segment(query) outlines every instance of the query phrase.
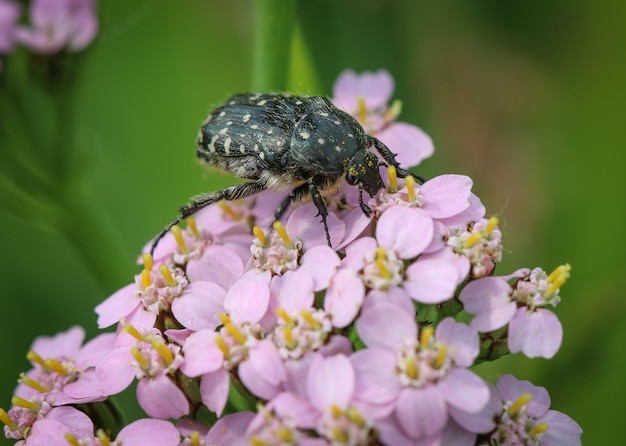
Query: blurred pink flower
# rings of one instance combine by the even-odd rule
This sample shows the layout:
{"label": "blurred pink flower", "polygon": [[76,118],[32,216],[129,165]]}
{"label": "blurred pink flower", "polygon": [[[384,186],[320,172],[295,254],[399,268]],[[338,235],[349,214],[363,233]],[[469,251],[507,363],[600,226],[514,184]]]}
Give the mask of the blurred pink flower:
{"label": "blurred pink flower", "polygon": [[16,25],[21,13],[21,5],[15,2],[8,0],[0,0],[0,55],[10,53],[13,49],[15,41],[15,33]]}

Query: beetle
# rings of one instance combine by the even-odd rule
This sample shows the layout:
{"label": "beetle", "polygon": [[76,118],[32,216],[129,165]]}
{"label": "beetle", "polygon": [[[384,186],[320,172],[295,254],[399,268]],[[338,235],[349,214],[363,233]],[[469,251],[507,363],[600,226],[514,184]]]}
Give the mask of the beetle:
{"label": "beetle", "polygon": [[[203,123],[197,138],[197,155],[202,161],[250,181],[198,196],[180,208],[180,215],[166,226],[154,239],[151,248],[152,255],[159,242],[173,226],[207,206],[222,200],[234,200],[254,195],[266,189],[291,190],[275,210],[275,219],[279,220],[291,204],[310,196],[321,217],[329,247],[331,243],[326,219],[329,214],[321,192],[331,190],[343,177],[350,184],[359,188],[359,206],[368,217],[372,211],[363,201],[363,190],[373,197],[384,186],[379,171],[380,165],[393,165],[399,177],[406,177],[410,173],[401,168],[389,148],[378,139],[367,134],[361,125],[350,114],[337,108],[326,97],[273,94],[242,93],[230,97],[225,104],[212,111]],[[375,148],[385,161],[381,163],[371,147]]]}

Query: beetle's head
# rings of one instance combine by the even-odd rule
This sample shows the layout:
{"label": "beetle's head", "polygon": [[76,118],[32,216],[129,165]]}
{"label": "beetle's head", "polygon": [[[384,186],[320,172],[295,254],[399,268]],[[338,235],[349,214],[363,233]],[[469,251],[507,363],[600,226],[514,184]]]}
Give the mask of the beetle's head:
{"label": "beetle's head", "polygon": [[370,196],[374,196],[384,185],[381,178],[379,170],[379,161],[376,155],[367,150],[358,150],[348,162],[346,173],[346,181],[352,185],[357,185],[368,192]]}

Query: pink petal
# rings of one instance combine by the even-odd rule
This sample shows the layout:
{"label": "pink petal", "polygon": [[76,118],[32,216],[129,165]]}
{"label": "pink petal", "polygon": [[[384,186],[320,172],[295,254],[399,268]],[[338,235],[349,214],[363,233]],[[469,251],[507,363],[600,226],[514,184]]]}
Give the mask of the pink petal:
{"label": "pink petal", "polygon": [[408,169],[409,167],[418,165],[420,162],[429,157],[434,153],[434,147],[432,139],[418,127],[404,122],[394,122],[377,134],[376,137],[384,143],[397,155],[396,159],[403,168]]}
{"label": "pink petal", "polygon": [[226,295],[226,291],[218,285],[210,282],[201,281],[199,282],[194,282],[187,286],[182,295],[174,299],[171,306],[172,311],[177,320],[186,328],[196,331],[206,328],[214,330],[223,323],[219,318],[219,314],[224,311],[224,302]]}
{"label": "pink petal", "polygon": [[431,243],[433,236],[433,221],[425,212],[420,209],[416,209],[398,206],[389,209],[383,213],[378,222],[376,229],[376,238],[380,246],[386,249],[395,251],[401,259],[409,259],[417,256]]}
{"label": "pink petal", "polygon": [[205,251],[200,259],[189,261],[186,271],[188,277],[191,282],[200,281],[205,281],[212,282],[227,290],[233,285],[243,272],[244,266],[242,261],[239,256],[230,249],[217,245],[213,245],[206,248]]}
{"label": "pink petal", "polygon": [[349,359],[343,355],[336,355],[331,357],[325,358],[319,355],[312,363],[307,379],[307,390],[310,401],[319,411],[324,411],[335,405],[343,409],[347,408],[354,394],[355,382],[355,372]]}
{"label": "pink petal", "polygon": [[509,331],[508,346],[511,353],[523,352],[528,358],[541,357],[548,359],[552,358],[559,349],[562,342],[563,331],[561,323],[555,314],[549,310],[541,309],[530,311],[525,307],[521,307],[515,313],[509,325]]}
{"label": "pink petal", "polygon": [[[321,223],[321,219],[318,215],[319,212],[313,203],[307,203],[294,210],[287,222],[285,226],[288,234],[301,239],[303,243],[303,250],[306,251],[317,245],[328,246],[323,224]],[[343,240],[345,235],[346,227],[345,223],[338,218],[333,212],[329,212],[327,219],[328,229],[333,247],[338,246]]]}
{"label": "pink petal", "polygon": [[363,312],[372,307],[381,304],[390,304],[395,305],[403,309],[406,313],[412,317],[415,317],[415,309],[414,302],[408,294],[402,287],[394,286],[386,290],[381,290],[373,289],[368,293],[361,310]]}
{"label": "pink petal", "polygon": [[352,270],[340,270],[335,276],[326,292],[324,304],[324,308],[332,317],[333,326],[339,328],[343,328],[347,326],[354,320],[360,309],[365,293],[365,287],[360,278]]}
{"label": "pink petal", "polygon": [[377,305],[369,308],[360,315],[356,322],[356,328],[360,338],[369,347],[378,347],[393,350],[399,349],[407,339],[414,339],[417,335],[417,325],[413,316],[400,307],[392,304],[381,303]]}
{"label": "pink petal", "polygon": [[85,335],[85,330],[79,326],[74,326],[64,332],[61,332],[51,337],[43,336],[37,337],[30,348],[44,359],[50,358],[63,359],[73,357],[81,348]]}
{"label": "pink petal", "polygon": [[362,234],[363,234],[370,225],[372,221],[370,217],[366,216],[358,206],[349,212],[342,219],[346,226],[346,229],[343,241],[339,245],[333,248],[338,250],[344,247],[356,239]]}
{"label": "pink petal", "polygon": [[99,335],[84,345],[78,353],[74,357],[76,366],[83,369],[95,366],[107,355],[114,349],[116,335],[113,333],[104,333]]}
{"label": "pink petal", "polygon": [[255,415],[253,412],[237,412],[225,416],[216,421],[204,440],[204,444],[209,445],[221,445],[244,446],[249,446],[250,443],[246,437],[246,429]]}
{"label": "pink petal", "polygon": [[249,350],[249,359],[241,363],[238,369],[239,377],[248,390],[259,397],[268,400],[277,395],[281,390],[279,386],[286,378],[286,373],[281,359],[277,349],[274,344],[269,341],[261,341]]}
{"label": "pink petal", "polygon": [[448,174],[439,176],[425,182],[420,189],[420,193],[424,196],[426,201],[422,207],[432,218],[445,218],[453,216],[463,211],[469,207],[469,199],[473,182],[468,176]]}
{"label": "pink petal", "polygon": [[224,369],[219,369],[214,372],[203,375],[200,384],[200,390],[202,401],[207,407],[219,417],[222,413],[227,403],[230,385],[230,380],[228,372]]}
{"label": "pink petal", "polygon": [[407,268],[406,273],[407,279],[404,284],[404,288],[415,301],[422,303],[435,304],[444,302],[452,297],[456,288],[458,275],[456,268],[452,265],[435,260],[422,260],[420,259]]}
{"label": "pink petal", "polygon": [[448,354],[453,357],[455,364],[462,367],[468,367],[472,365],[479,352],[479,337],[477,332],[472,328],[463,323],[456,322],[452,317],[447,317],[438,324],[435,334],[438,343],[439,342],[449,347]]}
{"label": "pink petal", "polygon": [[431,385],[419,389],[411,388],[405,388],[400,394],[395,413],[396,418],[404,431],[410,436],[414,438],[434,434],[443,428],[447,421],[446,403],[443,397],[437,388]]}
{"label": "pink petal", "polygon": [[537,420],[539,422],[544,422],[548,424],[548,431],[543,434],[541,441],[542,446],[581,446],[582,429],[574,420],[567,415],[557,411],[549,410],[545,416]]}
{"label": "pink petal", "polygon": [[449,413],[456,422],[468,431],[478,433],[487,433],[493,431],[496,426],[495,420],[502,410],[502,401],[494,385],[486,383],[489,389],[490,396],[488,402],[479,412],[473,413],[468,413],[455,407],[450,405],[448,408]]}
{"label": "pink petal", "polygon": [[155,377],[148,378],[148,377],[139,380],[136,391],[137,395],[137,400],[142,408],[150,417],[163,419],[174,418],[178,418],[189,413],[189,404],[187,399],[181,389],[169,379],[167,375],[162,374]]}
{"label": "pink petal", "polygon": [[146,445],[175,446],[179,444],[180,440],[180,434],[174,425],[168,421],[155,419],[141,419],[133,422],[126,426],[118,434],[116,438],[122,440],[123,445]]}
{"label": "pink petal", "polygon": [[270,286],[272,295],[277,297],[277,305],[281,307],[289,314],[295,314],[301,310],[310,308],[314,302],[313,280],[309,274],[299,271],[288,271],[282,276],[278,276],[273,279]]}
{"label": "pink petal", "polygon": [[484,217],[486,213],[486,208],[475,194],[471,193],[469,197],[468,196],[469,207],[457,214],[447,218],[439,219],[442,223],[451,228],[454,227],[465,227],[468,223],[477,221]]}
{"label": "pink petal", "polygon": [[258,322],[266,312],[269,304],[270,291],[268,286],[261,281],[239,281],[230,288],[224,302],[224,307],[229,314],[234,323],[250,322],[251,323]]}
{"label": "pink petal", "polygon": [[185,360],[181,366],[181,370],[188,376],[193,378],[207,373],[216,371],[222,367],[224,362],[224,355],[215,342],[216,333],[211,330],[205,329],[189,336],[186,340],[183,349]]}
{"label": "pink petal", "polygon": [[134,359],[132,358],[130,346],[126,346],[117,348],[104,358],[96,368],[96,375],[102,386],[106,395],[113,395],[119,393],[130,385],[135,377]]}
{"label": "pink petal", "polygon": [[512,290],[508,283],[501,278],[493,277],[485,277],[470,282],[464,287],[459,296],[460,301],[464,304],[464,309],[467,313],[477,315],[471,322],[470,326],[475,329],[482,332],[489,332],[503,327],[511,320],[517,308],[515,302],[511,301],[510,297]]}
{"label": "pink petal", "polygon": [[489,388],[483,380],[467,369],[453,368],[448,373],[447,377],[438,383],[438,387],[448,403],[460,410],[470,413],[476,413],[485,407],[490,398]]}
{"label": "pink petal", "polygon": [[345,248],[346,256],[342,261],[341,268],[350,269],[354,271],[360,271],[365,265],[364,257],[375,250],[378,245],[376,240],[372,237],[363,237],[356,240]]}
{"label": "pink petal", "polygon": [[390,74],[385,70],[382,69],[376,72],[364,72],[360,75],[351,70],[346,70],[340,74],[333,87],[333,101],[337,107],[350,113],[358,110],[358,98],[362,97],[368,109],[374,109],[385,106],[391,97],[394,89],[394,81]]}
{"label": "pink petal", "polygon": [[533,417],[539,417],[545,415],[551,404],[551,400],[549,394],[545,388],[537,386],[526,380],[520,380],[510,374],[504,374],[498,380],[496,386],[501,398],[506,402],[515,402],[523,393],[528,393],[533,397],[527,404],[527,414]]}
{"label": "pink petal", "polygon": [[328,287],[331,279],[340,264],[340,259],[333,249],[327,246],[319,245],[307,250],[303,255],[301,259],[301,265],[299,270],[307,272],[313,278],[314,284],[314,291],[319,291]]}
{"label": "pink petal", "polygon": [[116,292],[104,301],[95,307],[95,311],[98,315],[98,328],[104,328],[110,326],[118,322],[122,319],[127,316],[140,304],[140,300],[133,294],[137,287],[136,283],[131,283]]}
{"label": "pink petal", "polygon": [[395,372],[396,358],[393,351],[380,348],[367,348],[355,352],[350,358],[356,373],[355,393],[360,400],[373,404],[382,405],[396,400],[402,388]]}

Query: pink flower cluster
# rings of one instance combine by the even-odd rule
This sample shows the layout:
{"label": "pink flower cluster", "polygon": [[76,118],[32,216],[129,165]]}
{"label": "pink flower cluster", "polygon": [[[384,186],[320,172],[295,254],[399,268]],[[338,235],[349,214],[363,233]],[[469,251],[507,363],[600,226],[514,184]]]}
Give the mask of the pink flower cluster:
{"label": "pink flower cluster", "polygon": [[16,43],[23,45],[35,53],[42,54],[55,54],[64,49],[73,52],[82,50],[92,42],[98,32],[98,19],[96,13],[96,0],[34,0],[30,2],[29,14],[30,24],[26,26],[18,25],[22,10],[21,5],[13,0],[0,0],[0,55],[10,53]]}
{"label": "pink flower cluster", "polygon": [[[52,338],[38,339],[29,356],[35,368],[23,376],[10,412],[0,413],[8,437],[32,444],[100,444],[102,433],[94,432],[93,422],[73,406],[88,402],[98,402],[123,391],[135,381],[137,401],[149,417],[130,424],[117,435],[115,444],[149,444],[362,445],[366,444],[463,445],[485,444],[580,445],[581,428],[566,415],[550,410],[547,391],[505,374],[494,388],[470,369],[479,360],[492,360],[482,347],[485,339],[496,330],[507,340],[510,352],[549,358],[560,348],[562,327],[549,307],[559,303],[559,290],[570,273],[568,264],[549,275],[540,269],[522,269],[502,278],[493,274],[503,252],[497,218],[487,218],[485,208],[473,191],[470,177],[444,174],[419,184],[411,177],[400,180],[390,168],[386,187],[368,201],[374,218],[363,215],[354,188],[346,187],[329,197],[328,227],[333,248],[329,247],[313,203],[302,204],[268,229],[281,195],[266,191],[253,199],[219,204],[201,211],[182,229],[176,227],[159,243],[154,256],[142,255],[143,270],[133,281],[96,307],[100,329],[116,325],[116,333],[104,334],[81,347],[83,333],[78,327]],[[395,121],[400,106],[386,107],[394,87],[388,72],[342,74],[335,87],[335,100],[398,153],[401,162],[418,162],[432,153],[432,142],[420,129]],[[232,401],[244,397],[256,404],[256,411],[234,411]],[[197,415],[208,409],[219,419],[211,426],[200,422]],[[468,325],[454,320],[460,308],[475,316]]]}

